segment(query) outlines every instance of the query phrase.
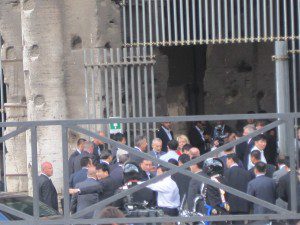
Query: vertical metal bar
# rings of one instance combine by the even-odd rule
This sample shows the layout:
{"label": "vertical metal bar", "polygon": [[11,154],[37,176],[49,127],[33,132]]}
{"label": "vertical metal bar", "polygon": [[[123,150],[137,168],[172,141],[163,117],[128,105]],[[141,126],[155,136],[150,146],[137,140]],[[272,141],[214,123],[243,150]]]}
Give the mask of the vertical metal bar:
{"label": "vertical metal bar", "polygon": [[142,0],[142,19],[143,35],[143,45],[145,46],[147,40],[146,37],[146,20],[145,16],[146,18],[145,7],[145,0]]}
{"label": "vertical metal bar", "polygon": [[277,11],[276,9],[277,26],[277,40],[280,40],[281,33],[280,28],[281,30],[280,25],[281,21],[280,16],[280,0],[277,0],[276,3],[277,8],[276,6]]}
{"label": "vertical metal bar", "polygon": [[228,4],[228,0],[224,0],[224,15],[225,31],[225,43],[228,43],[228,7],[227,9]]}
{"label": "vertical metal bar", "polygon": [[[1,56],[2,48],[2,37],[0,32],[0,82],[1,88],[0,86],[1,102],[1,121],[2,123],[5,122],[4,107],[4,79],[2,71],[2,60]],[[7,191],[6,174],[6,149],[5,142],[6,141],[2,142],[2,154],[3,160],[2,158],[3,168],[3,177],[4,189],[5,193]],[[5,128],[4,126],[1,127],[2,135],[3,136],[4,136]]]}
{"label": "vertical metal bar", "polygon": [[[99,68],[98,66],[99,78],[99,96],[100,94],[99,102],[100,100],[99,107],[100,112],[99,114],[100,118],[103,118],[103,104],[102,100],[104,99],[102,99],[103,93],[103,87],[102,78],[102,74],[101,69],[103,68],[99,65],[102,64],[101,58],[102,60],[101,53],[100,49],[98,49],[98,60]],[[101,129],[102,131],[102,128]]]}
{"label": "vertical metal bar", "polygon": [[273,25],[274,27],[274,21],[273,23],[274,18],[273,13],[273,0],[271,0],[269,1],[270,13],[270,40],[273,41],[274,35],[274,29]]}
{"label": "vertical metal bar", "polygon": [[70,210],[69,191],[69,180],[68,161],[68,128],[62,125],[61,130],[62,134],[62,145],[63,169],[63,193],[64,203],[63,201],[64,207],[64,219],[68,220],[70,217]]}
{"label": "vertical metal bar", "polygon": [[254,42],[254,0],[250,0],[250,22],[251,26],[250,24],[251,30],[251,42]]}
{"label": "vertical metal bar", "polygon": [[106,67],[107,63],[107,49],[104,49],[104,64],[106,64],[104,67],[105,84],[105,93],[106,97],[105,95],[106,111],[106,115],[108,119],[110,116],[110,101],[109,103],[110,99],[109,97],[108,78],[108,70],[107,65]]}
{"label": "vertical metal bar", "polygon": [[[141,78],[141,67],[139,63],[137,66],[137,77],[138,91],[138,95],[139,109],[139,113],[138,117],[142,117],[143,114],[142,109],[142,92],[141,87],[142,83]],[[140,131],[140,135],[143,135],[143,123],[139,123]],[[140,57],[137,58],[138,62],[140,62]]]}
{"label": "vertical metal bar", "polygon": [[176,46],[178,43],[178,34],[177,19],[177,0],[173,0],[172,3],[173,1],[173,12],[174,28],[174,40]]}
{"label": "vertical metal bar", "polygon": [[215,42],[215,38],[216,40],[215,35],[215,0],[211,0],[211,17],[212,33],[212,41],[213,45]]}
{"label": "vertical metal bar", "polygon": [[[294,108],[294,112],[296,112],[298,111],[297,102],[297,88],[296,65],[296,58],[295,54],[292,54],[292,65],[293,83],[293,92]],[[290,20],[291,28],[290,26],[291,33],[291,37],[293,37],[295,36],[294,15],[294,9],[293,4],[294,6],[294,0],[290,0]],[[292,50],[295,50],[295,41],[293,38],[291,41],[292,46]]]}
{"label": "vertical metal bar", "polygon": [[[129,98],[128,77],[128,73],[127,56],[127,48],[124,48],[123,51],[123,61],[125,65],[124,69],[125,91],[125,102],[126,118],[129,118]],[[127,141],[129,145],[131,144],[130,125],[128,122],[126,125],[127,137]]]}
{"label": "vertical metal bar", "polygon": [[189,0],[187,0],[185,1],[186,9],[186,42],[188,46],[190,42],[190,22],[189,7]]}
{"label": "vertical metal bar", "polygon": [[206,44],[209,44],[209,31],[210,33],[209,28],[209,17],[208,12],[209,14],[208,7],[208,0],[205,0],[205,22],[206,22],[205,26],[206,30],[205,28],[206,38]]}
{"label": "vertical metal bar", "polygon": [[198,10],[199,18],[198,17],[199,23],[199,41],[201,45],[202,43],[204,38],[203,37],[203,26],[202,21],[203,23],[202,18],[202,0],[198,0],[199,4],[198,6]]}
{"label": "vertical metal bar", "polygon": [[[275,64],[276,74],[276,85],[277,113],[286,113],[290,112],[290,102],[289,98],[290,94],[289,89],[289,70],[288,59],[286,59],[288,46],[287,48],[287,42],[283,41],[276,41],[275,44],[275,53],[276,57],[280,59],[275,61],[276,65]],[[286,133],[287,135],[286,125],[280,125],[278,128],[278,146],[281,151],[283,151],[287,149],[287,138]]]}
{"label": "vertical metal bar", "polygon": [[122,5],[123,21],[123,39],[125,46],[127,43],[127,23],[126,18],[127,20],[126,15],[126,4],[124,0]]}
{"label": "vertical metal bar", "polygon": [[121,69],[120,62],[121,64],[120,57],[120,48],[117,48],[117,63],[118,65],[117,70],[118,86],[118,98],[119,102],[118,100],[119,106],[119,117],[121,118],[123,117],[122,100],[122,87],[121,82],[122,84],[121,75]]}
{"label": "vertical metal bar", "polygon": [[[84,50],[84,62],[85,68],[84,68],[85,84],[85,97],[86,109],[86,113],[87,119],[90,119],[89,107],[89,103],[88,88],[89,87],[88,82],[89,82],[88,79],[88,70],[87,61],[86,50]],[[91,130],[90,123],[88,126],[88,130]]]}
{"label": "vertical metal bar", "polygon": [[[94,54],[93,49],[90,49],[90,59],[92,67],[91,68],[91,81],[92,85],[91,83],[92,100],[92,105],[93,119],[96,119],[96,107],[95,90],[95,76],[94,72],[95,68],[94,63]],[[94,131],[96,131],[96,124],[93,125]]]}
{"label": "vertical metal bar", "polygon": [[288,32],[287,17],[287,1],[285,1],[287,0],[283,1],[284,15],[284,38],[287,38],[288,36]]}
{"label": "vertical metal bar", "polygon": [[113,67],[114,61],[114,56],[113,49],[110,49],[110,61],[112,65],[111,66],[111,76],[112,92],[112,99],[113,113],[113,117],[116,117],[116,95],[115,82],[115,78],[114,65]]}
{"label": "vertical metal bar", "polygon": [[[147,68],[146,59],[146,55],[144,55],[144,63],[145,63],[143,67],[144,71],[144,88],[145,94],[144,92],[145,96],[145,116],[148,117],[149,117],[149,110],[148,93],[148,77]],[[149,122],[147,122],[146,125],[146,130],[147,142],[150,143],[149,128]],[[150,146],[149,144],[148,146]],[[148,149],[149,151],[149,148]]]}
{"label": "vertical metal bar", "polygon": [[148,6],[149,22],[149,36],[150,48],[150,52],[153,53],[152,42],[152,3],[151,5],[152,0],[148,0]]}
{"label": "vertical metal bar", "polygon": [[222,15],[221,6],[222,8],[221,0],[218,0],[218,34],[219,42],[221,45],[222,41]]}
{"label": "vertical metal bar", "polygon": [[171,20],[171,15],[170,4],[170,0],[167,0],[167,10],[168,26],[168,37],[169,45],[173,44],[172,43],[172,36],[171,29],[172,25]]}
{"label": "vertical metal bar", "polygon": [[192,17],[193,25],[192,23],[193,27],[193,44],[196,45],[196,37],[197,39],[196,34],[196,20],[195,5],[195,0],[192,0]]}
{"label": "vertical metal bar", "polygon": [[240,1],[243,1],[241,0],[237,0],[237,15],[238,31],[238,42],[241,42],[241,5]]}
{"label": "vertical metal bar", "polygon": [[33,215],[35,220],[37,220],[39,217],[39,199],[38,180],[38,164],[37,145],[37,128],[34,126],[30,128],[31,134],[31,141],[32,169],[32,175],[33,193]]}
{"label": "vertical metal bar", "polygon": [[267,24],[267,0],[263,0],[263,12],[264,28],[264,41],[267,41],[267,35],[268,37],[267,31],[267,27],[268,29]]}
{"label": "vertical metal bar", "polygon": [[[140,42],[140,30],[139,15],[139,0],[137,0],[135,1],[136,21],[136,38],[138,45]],[[137,51],[139,51],[139,48],[136,48]]]}
{"label": "vertical metal bar", "polygon": [[[130,66],[131,76],[131,84],[132,102],[132,117],[136,117],[136,111],[135,90],[135,76],[134,69],[135,69],[133,65]],[[133,53],[133,49],[131,46],[130,51],[130,63],[132,63],[134,62]],[[136,123],[133,123],[133,131],[134,141],[136,138]]]}
{"label": "vertical metal bar", "polygon": [[156,38],[156,42],[157,42],[156,44],[158,45],[160,41],[159,32],[159,24],[157,23],[159,23],[158,19],[159,21],[158,12],[158,0],[156,0],[154,1],[155,13],[155,22]]}
{"label": "vertical metal bar", "polygon": [[233,44],[235,41],[235,23],[234,8],[234,0],[231,0],[231,5],[230,3],[231,10],[230,8],[231,18],[230,16],[231,20],[231,37]]}
{"label": "vertical metal bar", "polygon": [[132,0],[128,0],[129,2],[129,16],[130,26],[129,24],[130,28],[129,26],[130,32],[130,42],[132,45],[133,41],[133,23],[132,8]]}
{"label": "vertical metal bar", "polygon": [[183,12],[183,3],[182,1],[184,0],[179,0],[180,2],[180,30],[181,36],[180,34],[181,40],[181,45],[185,44],[184,43],[185,36],[184,33],[184,28],[183,17],[184,19]]}
{"label": "vertical metal bar", "polygon": [[257,18],[257,41],[260,42],[261,36],[261,22],[260,24],[261,20],[260,3],[261,0],[256,0],[256,5],[257,9],[256,7],[257,16],[256,14]]}
{"label": "vertical metal bar", "polygon": [[[156,115],[155,105],[156,105],[155,103],[156,99],[155,92],[155,85],[154,74],[154,70],[153,65],[150,66],[151,80],[151,85],[152,101],[152,117],[155,117]],[[155,138],[156,135],[156,124],[157,123],[153,122],[153,132]]]}
{"label": "vertical metal bar", "polygon": [[[245,42],[248,42],[248,11],[247,13],[248,9],[247,8],[248,0],[244,0],[244,34]],[[270,0],[272,1],[274,0]]]}
{"label": "vertical metal bar", "polygon": [[165,43],[165,24],[164,9],[164,0],[161,0],[161,21],[162,37],[162,44],[164,47]]}

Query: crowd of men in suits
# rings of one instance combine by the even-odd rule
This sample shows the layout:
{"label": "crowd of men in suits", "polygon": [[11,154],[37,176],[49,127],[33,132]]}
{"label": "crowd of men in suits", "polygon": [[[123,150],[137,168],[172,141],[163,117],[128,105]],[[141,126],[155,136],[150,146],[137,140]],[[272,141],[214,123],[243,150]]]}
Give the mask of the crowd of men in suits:
{"label": "crowd of men in suits", "polygon": [[[120,148],[112,146],[109,150],[105,143],[97,139],[91,142],[81,138],[77,142],[77,148],[71,155],[69,159],[69,168],[70,178],[69,182],[71,199],[71,213],[76,212],[105,199],[122,189],[127,188],[167,172],[168,169],[150,160],[139,157]],[[277,154],[276,132],[272,130],[267,133],[261,134],[232,148],[230,148],[214,156],[223,164],[222,178],[217,181],[271,203],[275,204],[277,199],[284,201],[290,210],[291,205],[289,160],[285,156]],[[241,132],[235,132],[221,120],[213,127],[202,121],[195,122],[187,135],[174,135],[171,128],[172,124],[168,122],[162,123],[151,143],[151,148],[149,152],[147,140],[144,136],[136,137],[134,145],[134,149],[151,155],[156,158],[179,166],[224,144],[246,135],[266,125],[267,121],[260,121],[246,120]],[[134,194],[137,201],[147,202],[149,207],[160,207],[166,215],[174,216],[178,215],[178,209],[180,205],[186,206],[190,211],[194,210],[196,197],[202,194],[204,185],[200,181],[181,174],[176,173],[148,186]],[[53,172],[52,164],[47,162],[42,164],[42,173],[39,178],[40,200],[58,210],[57,194],[50,178]],[[220,199],[224,198],[229,207],[226,211],[230,214],[271,213],[269,209],[249,202],[230,193],[225,193]],[[193,173],[207,176],[203,163],[198,163],[187,168]],[[118,133],[113,136],[114,140],[122,144],[126,144],[126,138],[124,134]],[[214,194],[206,193],[207,202],[213,202]],[[99,132],[99,136],[105,136],[105,132]],[[93,215],[89,214],[83,218],[89,218]],[[214,190],[219,195],[219,190]],[[122,208],[122,203],[117,206]],[[298,199],[298,210],[300,205]]]}

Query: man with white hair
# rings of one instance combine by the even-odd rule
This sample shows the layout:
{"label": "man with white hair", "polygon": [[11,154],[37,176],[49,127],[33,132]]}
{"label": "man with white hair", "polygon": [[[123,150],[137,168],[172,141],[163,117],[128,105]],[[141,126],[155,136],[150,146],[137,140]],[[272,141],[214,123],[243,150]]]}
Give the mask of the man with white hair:
{"label": "man with white hair", "polygon": [[[166,154],[166,153],[162,151],[162,140],[159,138],[154,138],[152,142],[152,150],[148,153],[152,156],[158,159],[163,155]],[[158,165],[157,163],[153,162],[153,166],[157,167]]]}
{"label": "man with white hair", "polygon": [[[236,146],[236,155],[245,165],[245,162],[244,162],[246,154],[249,153],[250,149],[254,146],[254,144],[251,138],[246,141]],[[256,130],[255,126],[252,124],[247,124],[243,129],[243,136],[246,136],[252,133]]]}
{"label": "man with white hair", "polygon": [[41,174],[38,178],[38,184],[39,196],[39,200],[49,206],[56,210],[58,210],[58,204],[57,193],[56,189],[53,184],[50,178],[53,174],[53,167],[51,163],[49,162],[43,162],[41,166]]}

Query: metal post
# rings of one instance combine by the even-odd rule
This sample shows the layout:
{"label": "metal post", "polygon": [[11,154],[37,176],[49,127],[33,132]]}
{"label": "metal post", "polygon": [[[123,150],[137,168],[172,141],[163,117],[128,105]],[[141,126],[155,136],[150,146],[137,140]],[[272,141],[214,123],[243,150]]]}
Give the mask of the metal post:
{"label": "metal post", "polygon": [[[3,123],[5,119],[4,112],[4,92],[3,88],[4,82],[2,71],[2,62],[1,58],[2,42],[2,37],[0,33],[0,82],[1,88],[0,86],[1,102],[1,122]],[[4,191],[7,191],[6,181],[6,177],[5,158],[6,147],[5,146],[5,142],[2,142],[3,158],[3,175]],[[2,132],[2,136],[4,135],[5,127],[2,126],[1,128]]]}
{"label": "metal post", "polygon": [[[288,57],[287,53],[288,49],[288,45],[287,42],[283,41],[276,41],[275,44],[275,56],[274,56],[276,71],[276,91],[277,109],[277,113],[286,113],[290,112],[290,105],[289,82],[289,74]],[[288,142],[287,144],[286,131],[286,125],[280,125],[278,128],[278,142],[279,150],[285,153],[287,152]]]}

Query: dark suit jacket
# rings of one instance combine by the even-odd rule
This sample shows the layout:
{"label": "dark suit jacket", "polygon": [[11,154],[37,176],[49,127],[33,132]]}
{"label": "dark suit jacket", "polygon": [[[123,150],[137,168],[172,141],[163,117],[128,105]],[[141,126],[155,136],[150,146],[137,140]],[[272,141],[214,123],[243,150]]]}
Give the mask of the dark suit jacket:
{"label": "dark suit jacket", "polygon": [[146,172],[142,170],[141,173],[141,181],[146,181],[154,177],[155,176],[151,173],[150,172],[149,177]]}
{"label": "dark suit jacket", "polygon": [[[155,153],[154,150],[151,150],[149,153],[150,155],[158,159],[163,155],[167,153],[163,151],[162,151],[158,154]],[[153,165],[156,167],[159,165],[155,162],[153,162]]]}
{"label": "dark suit jacket", "polygon": [[264,153],[266,160],[268,164],[276,165],[276,161],[278,153],[277,152],[277,141],[276,136],[272,136],[268,134],[266,134],[267,140],[267,145],[264,151]]}
{"label": "dark suit jacket", "polygon": [[[246,193],[247,191],[247,187],[248,183],[250,180],[250,174],[244,169],[237,166],[233,166],[225,171],[224,174],[224,182],[225,184],[238,190]],[[249,212],[249,206],[248,201],[236,196],[229,193],[226,193],[226,199],[230,207],[230,212],[233,213],[241,213],[248,214]]]}
{"label": "dark suit jacket", "polygon": [[74,168],[74,161],[77,156],[81,154],[76,150],[70,155],[68,162],[69,174],[70,177],[75,171]]}
{"label": "dark suit jacket", "polygon": [[85,151],[84,150],[81,154],[77,155],[74,159],[74,173],[80,170],[81,170],[82,166],[81,168],[81,164],[80,162],[82,158],[87,156],[91,158],[93,161],[93,155]]}
{"label": "dark suit jacket", "polygon": [[57,192],[51,180],[46,176],[42,174],[38,177],[39,193],[39,200],[49,206],[56,210],[58,210],[58,205]]}
{"label": "dark suit jacket", "polygon": [[[227,157],[228,156],[224,155],[219,158],[222,162],[224,166],[224,172],[228,169],[226,165],[226,161]],[[241,160],[240,162],[239,160],[238,165],[240,168],[244,168],[244,166]]]}
{"label": "dark suit jacket", "polygon": [[[191,178],[185,175],[178,173],[174,174],[171,177],[175,182],[176,183],[179,190],[180,200],[181,203],[185,194],[186,196],[188,192],[191,179]],[[187,195],[186,198],[187,200]]]}
{"label": "dark suit jacket", "polygon": [[[198,148],[200,151],[201,155],[206,153],[207,151],[205,143],[205,139],[203,140],[201,135],[198,130],[197,130],[195,126],[194,126],[189,130],[189,134],[188,135],[191,145]],[[206,133],[202,134],[205,135],[205,134]]]}
{"label": "dark suit jacket", "polygon": [[247,142],[243,142],[241,143],[237,145],[236,144],[236,149],[235,149],[237,157],[244,163],[245,166],[245,155],[249,153],[249,147]]}
{"label": "dark suit jacket", "polygon": [[[80,194],[76,195],[75,195],[71,198],[77,198],[77,210],[76,209],[77,212],[82,210],[90,206],[99,202],[99,196],[102,192],[102,189],[100,188],[90,193],[85,193],[81,190],[87,189],[94,186],[98,184],[98,181],[94,179],[90,178],[88,178],[84,181],[79,183],[74,187],[80,189]],[[93,214],[93,212],[89,213],[82,217],[84,218],[92,218]],[[76,200],[71,200],[75,202],[76,202]]]}
{"label": "dark suit jacket", "polygon": [[[161,139],[162,141],[162,151],[167,152],[167,145],[170,140],[168,136],[162,127],[160,127],[160,128],[156,133],[156,137]],[[173,133],[174,132],[170,131],[172,138],[173,140],[174,138]]]}
{"label": "dark suit jacket", "polygon": [[[273,175],[276,169],[276,167],[272,165],[268,164],[267,163],[266,172],[265,176],[271,178],[273,178]],[[254,167],[249,170],[248,171],[250,175],[251,180],[254,179],[255,179]]]}
{"label": "dark suit jacket", "polygon": [[[278,197],[282,199],[284,201],[288,203],[288,209],[291,209],[291,192],[290,187],[290,172],[279,178],[277,193],[278,193]],[[298,214],[300,211],[300,195],[299,197],[300,189],[300,183],[298,179],[297,185],[297,189],[296,189],[298,194],[296,195],[297,196],[293,195],[293,198],[297,197],[297,208]]]}
{"label": "dark suit jacket", "polygon": [[[202,182],[199,181],[194,179],[191,179],[189,183],[189,185],[187,195],[187,202],[188,208],[189,210],[193,210],[194,205],[194,201],[195,197],[201,194],[201,190]],[[200,175],[206,176],[204,172],[200,171],[202,172],[197,173]]]}
{"label": "dark suit jacket", "polygon": [[[276,185],[275,181],[271,178],[267,177],[264,175],[257,177],[249,182],[248,184],[247,191],[248,194],[256,197],[271,203],[275,205],[276,197]],[[253,213],[256,214],[264,214],[273,213],[272,211],[262,206],[255,204],[253,204]]]}
{"label": "dark suit jacket", "polygon": [[72,188],[73,188],[77,185],[76,184],[81,182],[87,179],[87,175],[88,169],[86,168],[82,168],[82,169],[78,171],[71,175],[69,183],[69,187]]}
{"label": "dark suit jacket", "polygon": [[[136,163],[138,164],[136,165],[139,165],[142,159],[142,158],[131,153],[129,153],[129,157],[130,161],[132,161]],[[137,151],[141,151],[139,149],[135,148],[133,148]]]}
{"label": "dark suit jacket", "polygon": [[110,177],[115,181],[117,186],[120,187],[123,185],[123,181],[124,177],[123,172],[123,168],[118,164],[120,163],[116,163],[114,167],[112,169],[111,167],[110,173]]}

